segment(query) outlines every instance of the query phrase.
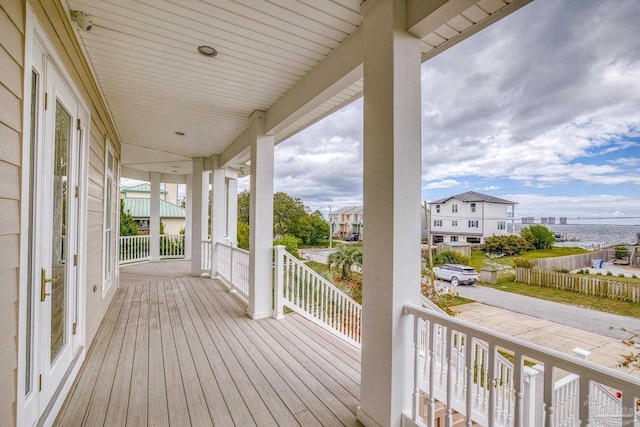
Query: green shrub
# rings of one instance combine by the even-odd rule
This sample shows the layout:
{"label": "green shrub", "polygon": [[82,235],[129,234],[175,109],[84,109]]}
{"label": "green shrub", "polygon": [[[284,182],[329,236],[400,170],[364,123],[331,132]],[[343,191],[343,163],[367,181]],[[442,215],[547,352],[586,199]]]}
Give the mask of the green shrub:
{"label": "green shrub", "polygon": [[556,270],[557,272],[562,273],[570,273],[570,270],[563,268],[564,269],[560,269]]}
{"label": "green shrub", "polygon": [[528,227],[524,228],[520,231],[520,235],[525,239],[526,239],[529,244],[536,249],[549,249],[552,247],[556,240],[553,232],[543,225],[539,225],[533,224]]}
{"label": "green shrub", "polygon": [[513,261],[514,267],[519,267],[529,269],[533,269],[534,265],[533,261],[525,258],[519,257],[521,258],[515,258]]}
{"label": "green shrub", "polygon": [[458,252],[450,251],[444,251],[437,254],[433,259],[434,265],[453,264],[467,264],[470,262],[470,258],[466,257]]}
{"label": "green shrub", "polygon": [[522,237],[514,235],[501,235],[499,236],[493,236],[486,238],[483,247],[483,251],[487,253],[501,253],[507,256],[517,255],[524,251],[530,250],[531,247],[527,241]]}
{"label": "green shrub", "polygon": [[621,273],[617,276],[623,278],[625,277],[625,274]]}
{"label": "green shrub", "polygon": [[609,271],[605,274],[608,276],[613,276],[613,273],[610,271]]}
{"label": "green shrub", "polygon": [[629,256],[629,250],[627,247],[623,246],[617,246],[614,250],[614,255],[615,259],[621,259]]}
{"label": "green shrub", "polygon": [[299,259],[298,247],[299,239],[293,236],[289,235],[285,235],[279,239],[275,240],[273,243],[274,246],[281,245],[285,246],[285,250]]}

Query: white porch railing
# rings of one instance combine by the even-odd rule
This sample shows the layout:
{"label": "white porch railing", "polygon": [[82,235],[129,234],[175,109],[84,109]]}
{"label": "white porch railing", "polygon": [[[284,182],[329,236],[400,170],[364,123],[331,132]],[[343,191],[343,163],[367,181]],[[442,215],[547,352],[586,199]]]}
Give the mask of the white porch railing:
{"label": "white porch railing", "polygon": [[[405,305],[405,313],[414,316],[414,384],[412,413],[404,415],[416,425],[435,425],[436,400],[445,403],[447,425],[451,425],[454,411],[464,415],[469,426],[473,420],[483,425],[500,426],[575,426],[579,425],[604,426],[640,426],[636,410],[636,400],[640,394],[640,380],[558,352],[480,327],[413,305]],[[537,394],[532,392],[533,385],[524,363],[524,357],[538,361],[544,365],[543,374],[537,377],[543,383]],[[515,354],[515,364],[502,360],[497,348],[506,349]],[[565,380],[554,381],[554,370],[563,370],[570,374]],[[621,399],[613,398],[607,388],[621,391]]]}
{"label": "white porch railing", "polygon": [[201,243],[201,271],[211,271],[211,240],[203,240]]}
{"label": "white porch railing", "polygon": [[290,254],[282,246],[278,246],[274,249],[275,253],[276,279],[276,311],[278,316],[282,316],[284,306],[298,313],[327,330],[341,337],[359,348],[360,344],[362,306],[355,301],[331,283]]}
{"label": "white porch railing", "polygon": [[176,235],[160,235],[160,258],[184,258],[185,254],[185,234],[178,234]]}
{"label": "white porch railing", "polygon": [[249,295],[249,252],[226,243],[216,242],[214,249],[214,253],[216,270],[213,274],[219,276],[231,289],[236,291],[248,299]]}
{"label": "white porch railing", "polygon": [[142,261],[150,259],[150,236],[146,235],[142,235],[138,236],[119,236],[119,263],[123,264]]}

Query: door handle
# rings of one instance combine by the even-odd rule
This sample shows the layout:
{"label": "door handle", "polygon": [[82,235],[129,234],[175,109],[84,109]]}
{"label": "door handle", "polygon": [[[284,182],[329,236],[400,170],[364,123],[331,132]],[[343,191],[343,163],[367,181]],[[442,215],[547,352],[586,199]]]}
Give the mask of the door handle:
{"label": "door handle", "polygon": [[41,270],[41,302],[45,302],[46,296],[50,296],[51,294],[46,292],[46,284],[49,283],[56,283],[59,279],[59,277],[53,277],[49,279],[46,278],[46,271],[43,267]]}

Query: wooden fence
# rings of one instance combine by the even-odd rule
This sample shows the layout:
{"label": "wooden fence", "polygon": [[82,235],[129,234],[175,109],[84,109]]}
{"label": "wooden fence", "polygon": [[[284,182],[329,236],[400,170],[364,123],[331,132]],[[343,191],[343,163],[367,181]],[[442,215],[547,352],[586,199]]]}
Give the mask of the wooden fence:
{"label": "wooden fence", "polygon": [[616,281],[611,279],[575,274],[571,274],[529,269],[518,267],[516,270],[516,282],[526,284],[572,291],[584,294],[604,297],[640,303],[640,285],[631,283]]}
{"label": "wooden fence", "polygon": [[550,271],[557,270],[572,270],[591,267],[593,259],[602,259],[606,262],[614,258],[614,250],[610,249],[611,250],[602,250],[598,251],[566,256],[549,258],[542,258],[533,260],[535,267],[540,270]]}

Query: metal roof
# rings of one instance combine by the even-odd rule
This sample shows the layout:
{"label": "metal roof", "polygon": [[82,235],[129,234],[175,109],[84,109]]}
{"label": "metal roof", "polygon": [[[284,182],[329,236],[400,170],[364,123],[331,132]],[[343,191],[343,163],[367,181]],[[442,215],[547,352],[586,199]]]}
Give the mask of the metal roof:
{"label": "metal roof", "polygon": [[[150,198],[128,198],[124,197],[124,209],[130,211],[134,218],[150,218]],[[160,218],[185,218],[185,209],[177,205],[171,203],[164,200],[160,200]]]}
{"label": "metal roof", "polygon": [[[151,188],[150,184],[146,183],[145,183],[133,186],[123,187],[121,189],[121,193],[135,192],[144,193],[149,193],[151,192]],[[168,192],[164,189],[160,189],[161,194],[162,193],[166,193]]]}
{"label": "metal roof", "polygon": [[430,202],[428,204],[433,204],[444,203],[449,200],[454,198],[464,202],[483,202],[505,204],[518,204],[514,202],[488,195],[480,193],[473,191],[469,191],[454,196],[450,196],[445,198]]}

